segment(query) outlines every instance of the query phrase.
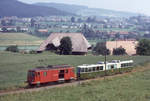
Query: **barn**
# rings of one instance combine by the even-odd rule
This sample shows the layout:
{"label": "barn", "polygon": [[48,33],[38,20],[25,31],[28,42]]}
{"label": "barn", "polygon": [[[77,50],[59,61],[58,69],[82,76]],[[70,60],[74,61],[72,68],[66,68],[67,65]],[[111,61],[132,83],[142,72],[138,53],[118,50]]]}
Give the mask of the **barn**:
{"label": "barn", "polygon": [[133,40],[119,40],[115,41],[108,41],[106,42],[106,46],[110,51],[112,55],[113,49],[121,47],[125,49],[127,54],[130,55],[135,55],[136,53],[136,47],[138,43],[137,41]]}
{"label": "barn", "polygon": [[41,51],[49,50],[55,47],[55,48],[59,47],[61,39],[64,37],[70,37],[72,42],[72,54],[77,55],[83,55],[87,53],[89,48],[91,47],[91,46],[84,36],[83,35],[82,33],[51,33],[53,34],[49,34],[51,35],[41,44],[39,50],[38,48],[38,52],[43,52]]}

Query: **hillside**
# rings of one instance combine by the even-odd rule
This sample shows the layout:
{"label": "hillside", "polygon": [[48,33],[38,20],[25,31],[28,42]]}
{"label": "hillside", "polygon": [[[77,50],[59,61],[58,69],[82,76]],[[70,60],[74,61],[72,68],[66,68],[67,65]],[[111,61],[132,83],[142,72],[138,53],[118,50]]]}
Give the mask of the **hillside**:
{"label": "hillside", "polygon": [[57,8],[48,7],[38,6],[30,4],[26,4],[18,1],[16,0],[0,0],[0,15],[1,17],[8,16],[14,16],[23,17],[27,17],[42,16],[46,16],[55,15],[60,16],[71,15],[73,14],[65,12],[63,11],[55,9]]}
{"label": "hillside", "polygon": [[58,3],[36,3],[35,5],[50,7],[51,7],[63,10],[64,11],[72,13],[73,12],[77,14],[77,15],[88,16],[101,16],[116,17],[127,17],[139,15],[140,14],[127,12],[117,11],[104,9],[98,8],[89,8],[86,6],[73,5]]}

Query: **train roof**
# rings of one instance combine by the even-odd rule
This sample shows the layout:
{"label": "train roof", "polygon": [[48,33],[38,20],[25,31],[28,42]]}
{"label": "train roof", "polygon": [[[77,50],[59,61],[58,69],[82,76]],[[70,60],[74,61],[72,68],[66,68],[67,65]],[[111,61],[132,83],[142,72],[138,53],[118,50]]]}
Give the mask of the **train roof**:
{"label": "train roof", "polygon": [[[105,66],[105,62],[101,61],[99,61],[98,64],[87,64],[79,65],[78,68],[87,68],[99,66]],[[106,65],[112,65],[120,63],[133,63],[133,60],[119,61],[121,60],[113,60],[110,62],[106,61]]]}
{"label": "train roof", "polygon": [[47,67],[41,66],[35,68],[30,70],[31,71],[46,70],[59,69],[66,68],[72,68],[72,66],[68,65],[48,65]]}
{"label": "train roof", "polygon": [[126,61],[122,61],[119,63],[133,63],[133,60],[127,60]]}

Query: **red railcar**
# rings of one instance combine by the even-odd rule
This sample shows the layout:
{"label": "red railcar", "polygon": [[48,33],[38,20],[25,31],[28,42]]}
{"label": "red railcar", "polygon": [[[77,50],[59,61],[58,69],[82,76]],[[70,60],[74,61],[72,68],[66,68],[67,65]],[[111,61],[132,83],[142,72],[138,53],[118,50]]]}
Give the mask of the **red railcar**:
{"label": "red railcar", "polygon": [[74,67],[66,65],[57,65],[53,66],[43,67],[38,67],[34,69],[29,70],[28,72],[27,81],[29,85],[43,84],[46,83],[54,82],[63,80],[64,81],[68,81],[76,78],[76,76],[74,72],[75,71]]}

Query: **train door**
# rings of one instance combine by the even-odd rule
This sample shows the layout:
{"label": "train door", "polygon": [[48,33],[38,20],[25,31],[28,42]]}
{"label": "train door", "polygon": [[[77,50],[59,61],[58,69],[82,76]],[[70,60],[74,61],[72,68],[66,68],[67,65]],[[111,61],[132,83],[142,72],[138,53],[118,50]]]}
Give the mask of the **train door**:
{"label": "train door", "polygon": [[60,80],[64,80],[65,72],[65,70],[60,70],[59,73],[59,78]]}

